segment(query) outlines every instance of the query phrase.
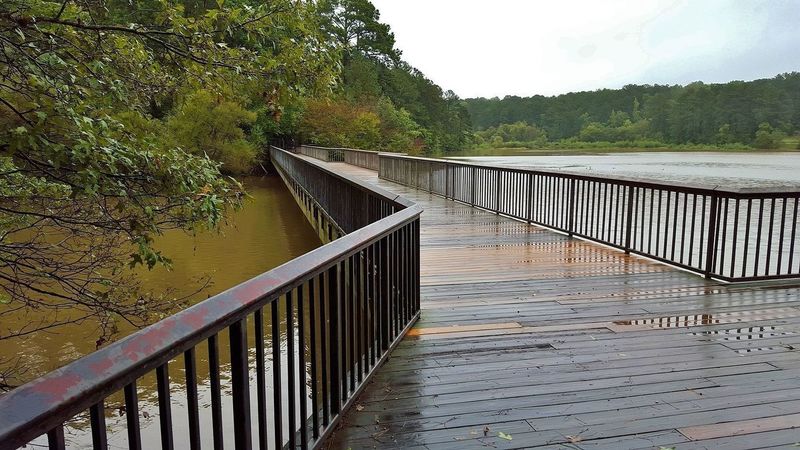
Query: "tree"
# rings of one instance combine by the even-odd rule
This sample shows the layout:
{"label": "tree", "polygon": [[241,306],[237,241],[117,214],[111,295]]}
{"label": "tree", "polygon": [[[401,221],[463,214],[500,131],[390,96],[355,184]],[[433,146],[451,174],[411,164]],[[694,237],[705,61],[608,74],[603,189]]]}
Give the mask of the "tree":
{"label": "tree", "polygon": [[764,122],[760,124],[755,134],[754,145],[756,148],[763,149],[777,149],[785,138],[786,134],[779,130],[775,130],[769,123]]}
{"label": "tree", "polygon": [[[0,320],[35,308],[41,318],[20,328],[0,328],[0,341],[52,328],[68,322],[95,320],[102,338],[113,334],[117,320],[141,326],[180,305],[178,298],[144,292],[126,267],[169,265],[169,258],[152,246],[153,236],[173,227],[190,231],[202,227],[215,228],[228,208],[237,206],[241,192],[239,184],[220,175],[220,164],[200,153],[198,131],[175,123],[167,128],[160,119],[168,114],[180,91],[202,90],[214,98],[222,92],[241,91],[249,105],[277,112],[293,97],[331,84],[336,53],[309,23],[316,23],[313,3],[279,0],[268,3],[238,1],[209,8],[188,9],[180,2],[75,1],[7,0],[0,4],[0,249]],[[249,153],[236,129],[253,120],[238,106],[224,102],[217,105],[226,129],[222,153]],[[197,151],[195,155],[163,142],[172,130],[181,142]]]}
{"label": "tree", "polygon": [[345,97],[352,101],[373,102],[382,95],[382,89],[380,84],[378,63],[358,54],[352,56],[347,64],[343,67],[342,80],[342,90]]}
{"label": "tree", "polygon": [[345,64],[347,64],[349,56],[357,53],[384,63],[398,63],[400,59],[400,53],[395,47],[395,40],[389,26],[380,22],[380,13],[369,0],[322,0],[319,4],[320,15],[323,19],[323,27],[334,41],[345,51]]}
{"label": "tree", "polygon": [[408,152],[414,154],[419,153],[423,146],[422,137],[422,131],[420,127],[413,119],[408,111],[396,108],[389,99],[384,97],[377,102],[377,112],[380,119],[382,150],[397,152]]}
{"label": "tree", "polygon": [[326,99],[308,100],[302,122],[301,129],[306,140],[325,146],[340,147],[350,147],[366,149],[379,149],[381,144],[380,127],[380,119],[376,113],[364,107],[344,101],[337,101]]}
{"label": "tree", "polygon": [[729,124],[726,123],[719,127],[719,128],[715,139],[716,143],[721,145],[730,144],[735,142],[735,137],[732,132]]}
{"label": "tree", "polygon": [[[344,113],[343,102],[359,108],[349,108],[353,114],[361,114],[360,110],[369,110],[380,115],[382,133],[381,138],[390,141],[375,144],[370,148],[435,152],[462,148],[470,144],[472,136],[470,115],[455,93],[445,91],[401,59],[389,26],[380,22],[380,13],[368,0],[324,0],[319,3],[319,15],[322,27],[331,41],[343,51],[341,80],[327,107],[338,103],[335,113]],[[353,142],[351,130],[336,134],[329,128],[330,120],[308,110],[320,123],[314,124],[310,117],[304,118],[301,127],[305,129],[305,137],[321,137],[327,142]],[[384,126],[387,122],[406,123],[402,127]],[[355,116],[346,122],[353,126]],[[316,108],[321,108],[321,104],[310,102]],[[408,122],[402,115],[408,115]]]}
{"label": "tree", "polygon": [[257,157],[257,151],[245,138],[245,133],[242,127],[250,125],[256,120],[257,114],[245,109],[238,103],[227,99],[222,94],[215,94],[207,90],[198,90],[189,95],[179,107],[175,115],[169,120],[168,124],[177,145],[193,154],[206,155],[213,160],[221,162],[221,169],[228,173],[238,174],[247,172],[252,166]]}

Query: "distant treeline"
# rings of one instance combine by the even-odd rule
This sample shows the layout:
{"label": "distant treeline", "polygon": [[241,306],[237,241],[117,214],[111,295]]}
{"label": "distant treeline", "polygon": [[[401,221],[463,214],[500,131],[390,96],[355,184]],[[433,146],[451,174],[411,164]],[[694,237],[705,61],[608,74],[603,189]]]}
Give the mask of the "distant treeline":
{"label": "distant treeline", "polygon": [[738,144],[750,145],[760,148],[777,148],[787,137],[800,131],[800,73],[794,72],[754,81],[734,81],[723,84],[692,83],[686,86],[644,85],[628,85],[622,88],[572,93],[549,97],[539,95],[530,97],[478,98],[464,100],[480,143],[487,145],[531,143],[541,145],[553,141],[639,143],[644,146],[700,144],[731,146]]}

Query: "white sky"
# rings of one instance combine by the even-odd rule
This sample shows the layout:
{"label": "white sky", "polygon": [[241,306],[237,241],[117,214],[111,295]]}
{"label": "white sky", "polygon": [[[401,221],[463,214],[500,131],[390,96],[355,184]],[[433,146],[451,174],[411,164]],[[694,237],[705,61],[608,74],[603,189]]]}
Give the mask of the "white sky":
{"label": "white sky", "polygon": [[722,82],[770,77],[783,72],[800,71],[800,0],[454,0],[372,0],[381,13],[381,20],[391,26],[404,59],[446,90],[451,89],[461,97],[520,95],[552,95],[573,91],[620,87],[626,84],[683,84],[694,81]]}

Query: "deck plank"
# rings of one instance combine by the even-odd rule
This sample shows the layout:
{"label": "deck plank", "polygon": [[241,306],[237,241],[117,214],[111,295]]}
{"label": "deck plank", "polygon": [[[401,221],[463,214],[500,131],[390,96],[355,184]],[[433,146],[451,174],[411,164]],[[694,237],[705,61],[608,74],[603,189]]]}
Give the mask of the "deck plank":
{"label": "deck plank", "polygon": [[[800,441],[800,432],[794,429],[800,416],[800,283],[727,285],[644,259],[378,179],[375,172],[339,163],[328,163],[329,167],[401,195],[421,205],[421,317],[415,329],[401,343],[342,420],[341,425],[326,445],[330,448],[424,448],[428,449],[507,448],[633,449],[648,448],[752,448],[790,445]],[[499,431],[512,436],[511,440],[500,438]]]}

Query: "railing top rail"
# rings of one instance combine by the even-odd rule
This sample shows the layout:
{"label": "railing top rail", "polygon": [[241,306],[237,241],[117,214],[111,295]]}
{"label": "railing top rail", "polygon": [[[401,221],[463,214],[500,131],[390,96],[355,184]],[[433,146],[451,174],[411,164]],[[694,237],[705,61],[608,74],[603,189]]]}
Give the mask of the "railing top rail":
{"label": "railing top rail", "polygon": [[[340,174],[333,171],[325,163],[312,159],[305,159],[304,157],[303,161],[313,165],[320,170],[325,172],[329,175],[340,179],[357,187],[362,191],[369,192],[384,199],[384,200],[398,204],[400,206],[407,208],[416,204],[406,199],[401,196],[388,191],[377,186],[357,179]],[[274,149],[292,156],[297,157],[296,155],[283,149],[274,146],[270,146]]]}
{"label": "railing top rail", "polygon": [[357,149],[341,147],[326,147],[307,144],[303,144],[300,146],[311,148],[325,150],[341,150],[358,152],[374,154],[378,154],[383,152],[373,150]]}
{"label": "railing top rail", "polygon": [[615,182],[620,184],[657,189],[703,194],[724,195],[734,197],[793,197],[800,196],[800,187],[794,187],[787,189],[783,189],[771,187],[765,188],[747,187],[733,188],[720,185],[709,185],[660,181],[655,181],[648,179],[615,175],[606,175],[600,176],[568,171],[534,169],[460,161],[443,158],[433,158],[413,156],[393,153],[380,153],[380,158],[398,158],[416,160],[469,167],[476,167],[494,169],[520,173],[530,173],[542,175],[602,182]]}
{"label": "railing top rail", "polygon": [[63,417],[72,417],[138,378],[213,335],[261,307],[279,298],[285,292],[331,267],[343,258],[352,255],[419,217],[422,210],[419,206],[400,197],[366,183],[331,172],[315,162],[303,159],[306,163],[312,163],[334,176],[395,202],[406,207],[391,215],[370,224],[175,314],[34,380],[0,397],[0,442],[32,439],[61,424]]}

